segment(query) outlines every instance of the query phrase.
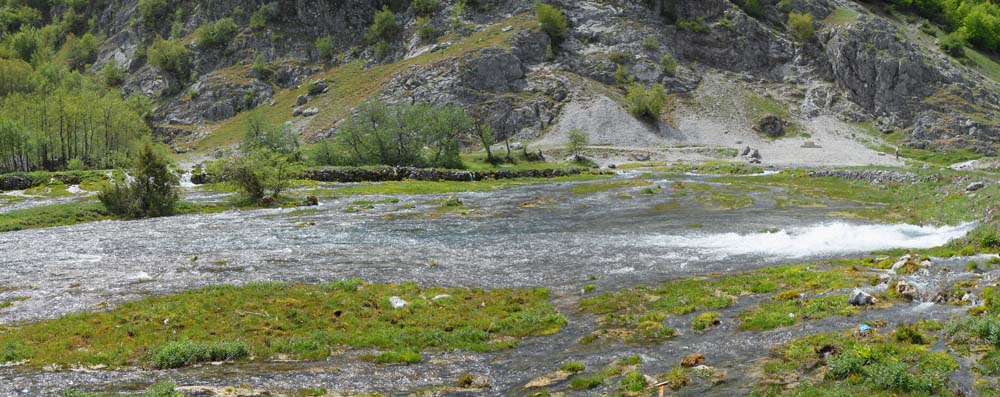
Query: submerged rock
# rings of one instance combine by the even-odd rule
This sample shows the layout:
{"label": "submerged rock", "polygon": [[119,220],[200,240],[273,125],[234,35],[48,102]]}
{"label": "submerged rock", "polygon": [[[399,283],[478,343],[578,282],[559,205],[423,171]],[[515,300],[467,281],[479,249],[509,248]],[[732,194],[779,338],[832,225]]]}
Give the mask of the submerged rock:
{"label": "submerged rock", "polygon": [[904,281],[900,281],[895,285],[894,289],[896,293],[912,301],[919,299],[919,291],[914,287]]}
{"label": "submerged rock", "polygon": [[849,304],[855,306],[866,306],[873,305],[878,302],[877,298],[859,289],[855,289],[851,294],[849,300]]}

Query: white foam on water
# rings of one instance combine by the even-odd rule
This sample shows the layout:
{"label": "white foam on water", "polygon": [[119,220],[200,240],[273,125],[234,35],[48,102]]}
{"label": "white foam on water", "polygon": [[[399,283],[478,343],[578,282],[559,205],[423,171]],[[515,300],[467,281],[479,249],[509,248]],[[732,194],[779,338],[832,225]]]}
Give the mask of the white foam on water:
{"label": "white foam on water", "polygon": [[975,223],[967,223],[956,226],[921,226],[906,224],[855,224],[843,222],[833,222],[804,227],[791,228],[772,233],[764,232],[743,234],[730,233],[703,234],[682,236],[674,235],[661,235],[648,237],[646,243],[654,245],[685,249],[694,249],[713,254],[727,256],[758,254],[796,258],[824,255],[864,252],[896,248],[930,248],[942,245],[952,240],[963,236],[975,227]]}

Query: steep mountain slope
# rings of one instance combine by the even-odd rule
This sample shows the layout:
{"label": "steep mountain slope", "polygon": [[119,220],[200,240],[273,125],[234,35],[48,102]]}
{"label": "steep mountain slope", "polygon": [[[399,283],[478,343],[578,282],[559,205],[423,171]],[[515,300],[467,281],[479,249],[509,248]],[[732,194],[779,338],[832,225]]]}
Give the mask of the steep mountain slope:
{"label": "steep mountain slope", "polygon": [[[883,5],[841,0],[764,2],[757,19],[727,0],[591,1],[553,1],[568,17],[570,29],[566,39],[550,46],[550,38],[538,30],[531,1],[483,1],[458,13],[454,2],[443,2],[427,15],[438,38],[420,40],[415,7],[407,1],[299,1],[283,2],[183,2],[158,21],[146,21],[148,14],[136,1],[115,1],[96,11],[106,37],[92,70],[114,60],[130,71],[124,92],[139,92],[159,98],[155,115],[156,133],[180,151],[208,153],[233,147],[243,132],[249,110],[258,109],[272,122],[289,122],[309,143],[336,135],[338,123],[363,101],[458,103],[489,121],[500,139],[536,140],[539,146],[561,145],[568,130],[578,128],[591,132],[591,144],[653,150],[653,155],[669,159],[684,155],[665,149],[693,145],[759,148],[766,164],[893,164],[896,160],[868,148],[900,146],[947,151],[966,150],[993,156],[1000,133],[996,82],[942,53],[923,29],[885,12]],[[171,32],[193,52],[191,76],[177,76],[146,63],[141,54],[156,35],[169,37]],[[661,83],[669,94],[667,110],[655,122],[637,119],[625,110],[622,78],[646,85]],[[364,37],[376,11],[385,6],[394,11],[402,30],[383,47],[367,45]],[[195,29],[225,16],[232,16],[241,30],[223,46],[200,48]],[[787,31],[788,12],[814,15],[815,35],[800,41]],[[781,139],[758,133],[766,116],[775,116],[786,132]],[[322,60],[316,38],[329,36],[331,55]],[[248,28],[256,13],[273,8],[262,27]],[[315,116],[293,116],[294,107],[315,108]],[[671,57],[680,63],[675,69],[663,66]]]}

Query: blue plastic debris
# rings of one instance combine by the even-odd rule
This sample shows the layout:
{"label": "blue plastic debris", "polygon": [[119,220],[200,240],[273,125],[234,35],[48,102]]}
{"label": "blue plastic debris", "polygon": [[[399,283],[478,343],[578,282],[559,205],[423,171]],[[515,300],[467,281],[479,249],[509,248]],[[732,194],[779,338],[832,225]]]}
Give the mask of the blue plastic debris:
{"label": "blue plastic debris", "polygon": [[860,333],[864,333],[872,330],[873,329],[870,325],[866,324],[861,324],[859,327],[859,331]]}

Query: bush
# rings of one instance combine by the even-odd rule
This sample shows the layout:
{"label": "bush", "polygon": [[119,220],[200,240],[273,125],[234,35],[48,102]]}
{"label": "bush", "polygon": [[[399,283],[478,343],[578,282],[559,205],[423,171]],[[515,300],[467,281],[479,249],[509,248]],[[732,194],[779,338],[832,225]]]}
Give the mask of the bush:
{"label": "bush", "polygon": [[177,182],[177,177],[169,171],[166,157],[157,152],[148,142],[141,150],[131,170],[132,180],[124,183],[116,183],[105,188],[98,194],[98,198],[109,212],[116,215],[132,218],[151,217],[170,215],[174,212],[178,197],[174,186]]}
{"label": "bush", "polygon": [[660,48],[661,44],[659,38],[653,35],[649,35],[643,40],[642,44],[644,48],[650,51],[654,51]]}
{"label": "bush", "polygon": [[301,165],[290,161],[288,156],[265,149],[260,149],[236,158],[219,160],[211,164],[208,172],[212,175],[214,180],[221,180],[234,186],[241,194],[241,200],[252,203],[259,203],[266,198],[276,201],[282,192],[289,187],[292,180],[301,177],[302,170]]}
{"label": "bush", "polygon": [[144,23],[148,26],[157,26],[170,15],[170,0],[140,0],[139,5],[140,15]]}
{"label": "bush", "polygon": [[277,153],[289,155],[294,158],[298,157],[299,142],[298,137],[288,124],[284,124],[276,125],[269,122],[260,111],[253,111],[247,119],[247,127],[241,147],[244,154],[263,149]]}
{"label": "bush", "polygon": [[814,18],[812,14],[801,14],[792,12],[794,13],[789,13],[788,22],[788,29],[795,39],[801,42],[806,42],[812,39],[815,32],[815,29],[813,24]]}
{"label": "bush", "polygon": [[544,32],[549,35],[553,42],[561,42],[566,36],[568,32],[568,24],[565,16],[562,11],[554,6],[537,1],[535,4],[535,10],[540,29]]}
{"label": "bush", "polygon": [[369,28],[365,35],[366,41],[370,44],[374,44],[382,42],[388,43],[389,41],[394,40],[396,36],[400,33],[401,27],[394,14],[387,6],[376,13],[373,24]]}
{"label": "bush", "polygon": [[439,0],[413,0],[411,4],[415,13],[419,16],[427,17],[433,14],[439,10],[441,5]]}
{"label": "bush", "polygon": [[222,18],[212,23],[208,23],[200,26],[196,32],[196,39],[199,47],[207,49],[210,48],[225,47],[238,31],[238,27],[232,18]]}
{"label": "bush", "polygon": [[249,356],[251,348],[244,342],[228,342],[200,343],[188,341],[180,342],[170,342],[164,345],[154,353],[151,360],[154,367],[160,369],[168,369],[184,367],[203,362],[224,361],[237,359]]}
{"label": "bush", "polygon": [[329,61],[333,56],[333,45],[331,36],[327,35],[328,36],[319,37],[316,39],[315,46],[319,54],[320,60],[325,61]]}
{"label": "bush", "polygon": [[277,16],[279,11],[279,6],[277,2],[273,2],[263,5],[251,16],[249,24],[250,29],[256,31],[260,31],[265,29],[267,24]]}
{"label": "bush", "polygon": [[939,48],[945,53],[955,58],[963,58],[965,55],[964,49],[966,45],[966,38],[959,32],[952,32],[939,41]]}
{"label": "bush", "polygon": [[568,134],[568,139],[566,149],[575,159],[579,160],[583,149],[588,143],[589,137],[588,133],[578,128],[571,130]]}
{"label": "bush", "polygon": [[760,19],[764,16],[764,12],[763,7],[759,0],[743,0],[737,3],[742,10],[752,17]]}
{"label": "bush", "polygon": [[59,56],[71,69],[82,70],[96,59],[98,44],[93,34],[89,33],[84,34],[81,38],[77,38],[72,32],[66,39],[60,51]]}
{"label": "bush", "polygon": [[980,238],[980,245],[984,248],[992,249],[996,249],[1000,248],[1000,236],[998,236],[998,232],[995,230],[989,230],[985,235]]}
{"label": "bush", "polygon": [[671,76],[675,75],[678,64],[676,60],[669,54],[665,54],[659,59],[660,66],[663,72]]}
{"label": "bush", "polygon": [[664,87],[660,84],[656,84],[654,87],[648,88],[634,82],[628,89],[626,100],[626,108],[635,116],[652,120],[656,120],[662,112],[663,107],[666,103],[666,96]]}
{"label": "bush", "polygon": [[256,57],[252,66],[252,69],[259,79],[265,80],[269,78],[273,73],[271,66],[266,60],[262,54],[258,54]]}
{"label": "bush", "polygon": [[191,55],[189,50],[182,44],[178,42],[158,38],[147,48],[147,58],[150,64],[168,73],[181,80],[186,80],[190,73],[191,63]]}
{"label": "bush", "polygon": [[119,65],[115,60],[111,60],[102,67],[100,71],[101,80],[106,86],[113,87],[119,86],[125,82],[127,75],[123,67]]}
{"label": "bush", "polygon": [[422,43],[429,43],[434,41],[437,37],[437,32],[435,28],[431,23],[430,19],[426,17],[418,17],[416,22],[417,32],[419,38]]}

